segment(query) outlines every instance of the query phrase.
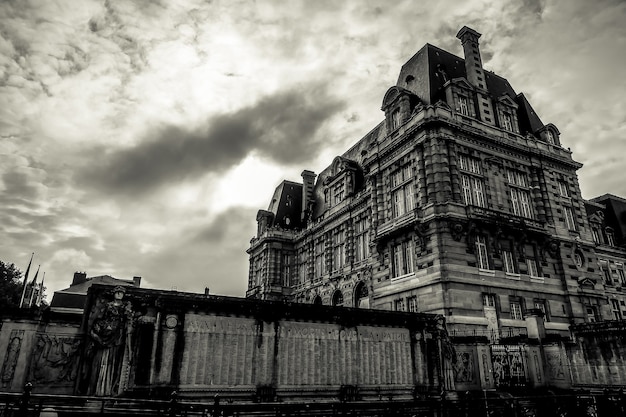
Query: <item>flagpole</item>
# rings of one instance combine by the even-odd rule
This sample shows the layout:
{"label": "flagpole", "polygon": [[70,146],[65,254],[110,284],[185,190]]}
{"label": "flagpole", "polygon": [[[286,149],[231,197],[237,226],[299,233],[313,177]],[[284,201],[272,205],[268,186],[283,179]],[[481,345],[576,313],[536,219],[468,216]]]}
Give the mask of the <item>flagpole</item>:
{"label": "flagpole", "polygon": [[36,273],[32,282],[31,287],[31,292],[29,301],[28,308],[31,308],[34,296],[35,291],[35,287],[38,274],[40,267],[40,265],[39,265]]}
{"label": "flagpole", "polygon": [[34,251],[31,255],[31,258],[26,271],[25,274],[23,289],[19,305],[19,308],[22,308],[23,303],[25,296],[26,289],[28,280],[28,277],[30,269],[34,255]]}

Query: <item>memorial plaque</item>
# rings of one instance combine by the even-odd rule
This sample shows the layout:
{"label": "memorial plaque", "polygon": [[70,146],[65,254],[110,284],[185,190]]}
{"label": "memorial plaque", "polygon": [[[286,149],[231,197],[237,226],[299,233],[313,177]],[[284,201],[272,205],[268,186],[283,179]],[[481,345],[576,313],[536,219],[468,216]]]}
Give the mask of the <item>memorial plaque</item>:
{"label": "memorial plaque", "polygon": [[255,320],[247,318],[229,317],[195,314],[188,314],[185,318],[184,326],[185,338],[185,348],[181,369],[181,385],[207,386],[216,385],[231,385],[239,383],[253,383],[250,370],[253,365],[252,359],[254,345],[245,341],[254,339],[257,331]]}

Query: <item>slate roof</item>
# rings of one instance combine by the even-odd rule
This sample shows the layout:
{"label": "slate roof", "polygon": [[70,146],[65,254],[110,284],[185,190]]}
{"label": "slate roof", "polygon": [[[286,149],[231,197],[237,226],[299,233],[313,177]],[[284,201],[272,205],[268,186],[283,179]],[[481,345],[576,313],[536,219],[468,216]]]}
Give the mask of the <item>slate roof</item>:
{"label": "slate roof", "polygon": [[120,285],[123,286],[134,286],[133,280],[126,280],[115,278],[109,275],[100,275],[102,276],[90,277],[83,282],[73,285],[68,288],[57,291],[54,292],[50,305],[51,309],[63,310],[70,309],[78,309],[82,313],[85,303],[88,289],[94,284],[100,284],[114,286]]}
{"label": "slate roof", "polygon": [[[464,59],[430,44],[426,44],[402,66],[397,82],[397,86],[405,88],[417,95],[426,104],[434,104],[440,100],[445,100],[445,93],[444,86],[447,81],[458,78],[467,78],[465,63]],[[507,95],[518,104],[518,117],[522,134],[535,133],[545,126],[542,122],[526,98],[523,94],[517,94],[506,79],[492,72],[484,70],[485,80],[487,89],[494,100]]]}

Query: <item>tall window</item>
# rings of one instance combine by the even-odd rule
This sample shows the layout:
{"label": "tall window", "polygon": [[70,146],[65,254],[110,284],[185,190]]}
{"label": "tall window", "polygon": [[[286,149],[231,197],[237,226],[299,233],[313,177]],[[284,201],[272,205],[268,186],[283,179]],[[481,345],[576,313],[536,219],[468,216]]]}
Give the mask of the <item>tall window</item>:
{"label": "tall window", "polygon": [[281,259],[281,266],[282,284],[283,286],[288,287],[290,286],[291,264],[291,255],[289,254],[283,253]]}
{"label": "tall window", "polygon": [[516,320],[523,320],[522,308],[522,304],[520,299],[517,297],[510,299],[510,311],[511,319]]}
{"label": "tall window", "polygon": [[357,286],[355,292],[355,301],[354,306],[358,308],[369,308],[369,293],[366,285],[361,281]]}
{"label": "tall window", "polygon": [[576,227],[576,223],[575,222],[572,208],[568,206],[563,206],[563,210],[566,226],[568,229],[573,231],[577,229]]}
{"label": "tall window", "polygon": [[503,129],[510,131],[513,131],[513,120],[511,114],[507,112],[503,112],[502,115],[502,125]]}
{"label": "tall window", "polygon": [[338,183],[333,186],[332,193],[333,193],[332,198],[333,205],[336,205],[340,203],[344,199],[345,195],[345,185],[343,181],[339,181]]}
{"label": "tall window", "polygon": [[559,188],[559,192],[560,196],[568,198],[570,197],[568,187],[566,182],[561,180],[558,181]]}
{"label": "tall window", "polygon": [[469,110],[468,103],[468,99],[464,96],[458,96],[458,109],[459,113],[463,115],[468,116],[470,115]]}
{"label": "tall window", "polygon": [[614,237],[614,235],[612,231],[611,230],[607,230],[606,233],[607,240],[607,244],[610,246],[615,246]]}
{"label": "tall window", "polygon": [[508,250],[502,250],[502,257],[504,269],[506,273],[510,273],[513,274],[517,272],[515,267],[516,263],[512,252]]}
{"label": "tall window", "polygon": [[355,261],[358,262],[365,260],[369,255],[369,229],[367,219],[360,219],[354,223],[355,255]]}
{"label": "tall window", "polygon": [[399,127],[401,122],[400,114],[400,110],[398,109],[397,109],[392,112],[391,119],[392,125],[392,129],[395,129]]}
{"label": "tall window", "polygon": [[524,246],[525,253],[527,270],[527,274],[532,277],[541,277],[541,272],[539,268],[539,264],[537,260],[536,251],[534,245],[528,244]]}
{"label": "tall window", "polygon": [[612,276],[611,271],[606,261],[601,261],[600,264],[600,268],[605,284],[608,285],[612,286],[613,284],[613,280]]}
{"label": "tall window", "polygon": [[395,300],[395,311],[406,311],[405,309],[405,305],[403,297],[399,299]]}
{"label": "tall window", "polygon": [[496,305],[495,302],[495,295],[493,294],[483,294],[483,306],[486,307],[494,307],[494,309]]}
{"label": "tall window", "polygon": [[410,312],[417,312],[418,310],[417,300],[417,296],[412,296],[407,298],[408,310]]}
{"label": "tall window", "polygon": [[531,207],[531,202],[530,193],[528,189],[528,181],[527,176],[525,173],[518,171],[509,169],[507,172],[507,177],[510,188],[511,208],[514,215],[520,216],[528,218],[533,218]]}
{"label": "tall window", "polygon": [[537,277],[539,276],[537,264],[536,259],[532,258],[527,258],[526,261],[528,271],[528,275],[532,277]]}
{"label": "tall window", "polygon": [[622,284],[626,284],[626,276],[624,271],[623,266],[618,264],[616,267],[616,268],[620,283]]}
{"label": "tall window", "polygon": [[485,236],[479,235],[476,238],[475,246],[476,244],[476,254],[478,262],[478,267],[481,269],[490,269],[487,248]]}
{"label": "tall window", "polygon": [[343,306],[344,302],[344,300],[342,292],[338,290],[337,289],[333,295],[332,302],[332,304],[335,306]]}
{"label": "tall window", "polygon": [[410,240],[395,244],[392,248],[393,255],[392,276],[395,278],[403,276],[414,272],[413,245],[412,239]]}
{"label": "tall window", "polygon": [[333,236],[332,259],[332,271],[337,271],[341,269],[344,265],[345,257],[345,234],[343,230],[339,229],[334,232]]}
{"label": "tall window", "polygon": [[622,318],[619,302],[619,301],[615,299],[611,299],[611,305],[613,317],[614,320],[621,320]]}
{"label": "tall window", "polygon": [[598,244],[601,243],[600,235],[599,230],[595,227],[593,227],[592,230],[592,234],[594,242]]}
{"label": "tall window", "polygon": [[324,245],[324,241],[321,237],[316,240],[315,245],[315,276],[317,280],[326,273],[326,265]]}
{"label": "tall window", "polygon": [[299,282],[297,283],[301,284],[305,283],[306,279],[307,259],[304,249],[303,251],[302,249],[298,255],[298,278]]}
{"label": "tall window", "polygon": [[555,139],[553,133],[549,130],[546,131],[546,136],[547,142],[553,145],[555,144]]}
{"label": "tall window", "polygon": [[461,178],[462,194],[465,205],[473,205],[483,207],[487,207],[484,190],[482,173],[479,159],[460,154],[459,159],[459,167],[461,171]]}
{"label": "tall window", "polygon": [[535,300],[534,303],[534,308],[539,310],[543,313],[545,322],[546,321],[550,321],[548,313],[546,306],[546,301],[544,300]]}
{"label": "tall window", "polygon": [[595,306],[586,306],[585,311],[586,309],[587,321],[590,322],[594,322],[599,321],[599,318],[597,314],[597,310]]}
{"label": "tall window", "polygon": [[414,204],[412,184],[412,171],[410,166],[406,165],[391,174],[391,187],[392,209],[392,214],[394,218],[402,215],[410,211],[414,208]]}

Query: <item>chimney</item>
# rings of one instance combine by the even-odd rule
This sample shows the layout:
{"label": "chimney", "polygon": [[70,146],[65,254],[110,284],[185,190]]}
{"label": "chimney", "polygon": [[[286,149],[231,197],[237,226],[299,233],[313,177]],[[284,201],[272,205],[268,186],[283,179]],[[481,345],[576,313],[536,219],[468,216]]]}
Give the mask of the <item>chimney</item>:
{"label": "chimney", "polygon": [[204,294],[205,296],[209,296],[210,294],[210,289],[209,287],[205,287]]}
{"label": "chimney", "polygon": [[73,278],[73,280],[71,286],[81,284],[87,281],[86,276],[86,272],[75,272]]}
{"label": "chimney", "polygon": [[480,38],[481,34],[470,28],[464,26],[456,35],[459,40],[460,38],[464,51],[466,73],[468,81],[476,87],[484,89],[485,87],[484,77],[478,39]]}
{"label": "chimney", "polygon": [[304,170],[301,174],[303,180],[302,201],[302,205],[301,220],[303,224],[306,224],[311,208],[309,207],[313,202],[313,192],[314,182],[317,175],[313,172],[308,170]]}
{"label": "chimney", "polygon": [[133,279],[133,286],[138,287],[140,287],[141,280],[141,276],[134,276]]}
{"label": "chimney", "polygon": [[488,94],[486,81],[483,69],[478,40],[481,34],[465,25],[457,34],[457,38],[461,40],[464,52],[466,75],[468,82],[475,87],[477,92],[476,99],[478,106],[478,114],[480,119],[490,124],[494,125],[493,110],[493,105]]}

